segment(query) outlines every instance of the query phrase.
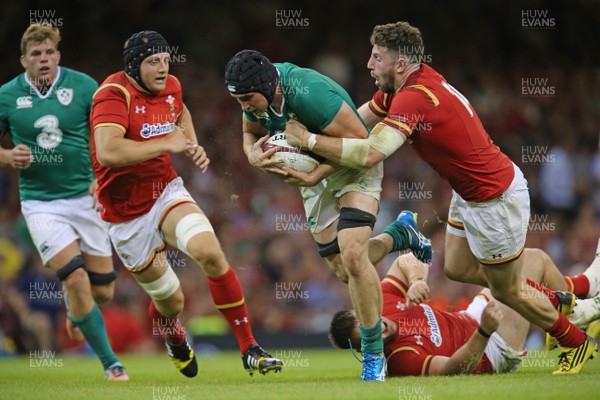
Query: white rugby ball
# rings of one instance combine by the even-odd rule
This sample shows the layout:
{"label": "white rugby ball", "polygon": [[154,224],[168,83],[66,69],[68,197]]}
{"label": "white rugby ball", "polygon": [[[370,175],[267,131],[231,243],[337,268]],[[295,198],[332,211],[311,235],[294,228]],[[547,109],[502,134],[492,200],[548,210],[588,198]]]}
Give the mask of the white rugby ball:
{"label": "white rugby ball", "polygon": [[285,132],[277,132],[271,136],[263,146],[263,151],[266,151],[274,147],[279,147],[279,150],[272,156],[284,160],[279,164],[276,166],[281,167],[286,166],[300,172],[309,173],[316,169],[320,163],[319,157],[313,153],[289,145],[286,139]]}

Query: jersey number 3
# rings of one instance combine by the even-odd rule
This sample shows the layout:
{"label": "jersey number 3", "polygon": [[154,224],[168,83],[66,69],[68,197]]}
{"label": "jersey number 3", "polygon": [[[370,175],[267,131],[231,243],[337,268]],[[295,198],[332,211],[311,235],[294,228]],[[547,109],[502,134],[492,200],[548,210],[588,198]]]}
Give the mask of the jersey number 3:
{"label": "jersey number 3", "polygon": [[35,121],[34,126],[36,128],[41,128],[42,132],[37,136],[36,141],[39,146],[45,149],[51,149],[56,147],[62,142],[63,132],[58,128],[59,122],[57,117],[53,115],[46,115],[42,117]]}

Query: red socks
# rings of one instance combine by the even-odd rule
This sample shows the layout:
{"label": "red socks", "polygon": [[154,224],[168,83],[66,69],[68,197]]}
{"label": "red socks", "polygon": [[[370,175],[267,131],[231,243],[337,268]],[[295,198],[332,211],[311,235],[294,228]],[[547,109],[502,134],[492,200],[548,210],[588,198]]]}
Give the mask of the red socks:
{"label": "red socks", "polygon": [[250,325],[250,323],[241,287],[235,271],[230,267],[228,271],[223,275],[218,277],[208,277],[210,291],[216,306],[225,318],[237,339],[242,354],[246,352],[252,343],[256,343]]}
{"label": "red socks", "polygon": [[586,298],[588,295],[590,288],[590,284],[588,278],[583,274],[570,277],[565,276],[563,277],[567,285],[567,291],[573,292],[577,297]]}
{"label": "red socks", "polygon": [[561,347],[574,348],[579,346],[585,342],[586,338],[586,334],[574,325],[565,317],[557,311],[559,316],[556,323],[546,330],[549,334],[557,339]]}
{"label": "red socks", "polygon": [[184,343],[185,337],[185,330],[182,326],[177,318],[168,318],[159,313],[155,306],[153,299],[149,304],[148,312],[152,320],[153,336],[161,336],[169,342],[173,344],[180,344]]}

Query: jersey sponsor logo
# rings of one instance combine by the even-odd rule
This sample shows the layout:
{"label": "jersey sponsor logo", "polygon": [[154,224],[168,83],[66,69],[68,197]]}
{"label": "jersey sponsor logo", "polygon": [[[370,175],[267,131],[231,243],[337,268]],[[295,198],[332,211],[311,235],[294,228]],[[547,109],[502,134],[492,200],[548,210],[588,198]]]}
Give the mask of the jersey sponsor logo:
{"label": "jersey sponsor logo", "polygon": [[33,106],[32,100],[32,96],[23,96],[16,99],[16,107],[17,109],[28,108],[32,108]]}
{"label": "jersey sponsor logo", "polygon": [[153,124],[144,123],[140,132],[141,136],[146,139],[155,136],[164,135],[169,133],[173,131],[175,126],[175,122],[167,122],[163,124],[159,123]]}
{"label": "jersey sponsor logo", "polygon": [[67,106],[72,102],[73,98],[73,89],[71,88],[59,88],[56,93],[58,101],[65,106]]}
{"label": "jersey sponsor logo", "polygon": [[438,322],[433,311],[429,306],[424,304],[420,304],[424,311],[424,315],[426,316],[427,320],[431,332],[430,337],[431,342],[435,344],[439,348],[442,344],[442,338],[441,333]]}
{"label": "jersey sponsor logo", "polygon": [[58,146],[62,142],[63,134],[62,130],[59,127],[59,120],[56,116],[52,115],[46,115],[41,117],[35,121],[33,126],[36,128],[41,128],[42,132],[36,137],[36,141],[39,146],[44,149],[52,149]]}
{"label": "jersey sponsor logo", "polygon": [[137,106],[136,104],[135,108],[135,112],[136,114],[140,113],[144,114],[146,111],[145,106]]}

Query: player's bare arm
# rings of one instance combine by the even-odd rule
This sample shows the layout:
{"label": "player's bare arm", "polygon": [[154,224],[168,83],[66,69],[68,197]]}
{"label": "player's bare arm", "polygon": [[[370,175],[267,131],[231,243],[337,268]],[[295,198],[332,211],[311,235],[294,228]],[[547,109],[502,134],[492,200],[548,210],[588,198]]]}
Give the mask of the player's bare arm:
{"label": "player's bare arm", "polygon": [[185,150],[185,155],[189,158],[204,172],[207,170],[210,160],[208,157],[204,148],[198,144],[198,142],[193,123],[191,115],[188,108],[183,104],[183,110],[178,119],[177,124],[181,129],[183,133],[189,140],[192,146]]}
{"label": "player's bare arm", "polygon": [[357,111],[370,132],[377,124],[383,120],[383,117],[381,117],[372,112],[369,106],[370,102],[367,102],[360,106]]}
{"label": "player's bare arm", "polygon": [[358,138],[342,138],[322,135],[311,138],[310,134],[302,124],[290,121],[286,127],[286,134],[288,139],[293,136],[297,138],[293,143],[300,143],[300,147],[307,148],[315,153],[344,167],[357,168],[371,168],[392,154],[406,141],[407,136],[402,132],[382,123],[378,123],[373,129],[370,136],[366,139]]}
{"label": "player's bare arm", "polygon": [[94,129],[94,137],[98,162],[105,167],[120,167],[139,163],[159,156],[166,153],[176,154],[187,150],[193,145],[178,126],[175,125],[174,131],[159,139],[150,140],[142,142],[131,140],[124,137],[125,133],[123,129],[115,126],[99,126]]}
{"label": "player's bare arm", "polygon": [[417,305],[429,299],[430,290],[427,281],[429,269],[428,265],[419,261],[414,255],[409,253],[398,257],[394,262],[388,271],[387,275],[392,275],[407,285],[408,289],[407,294],[407,306]]}
{"label": "player's bare arm", "polygon": [[20,144],[11,149],[7,149],[0,147],[0,165],[9,165],[15,169],[25,169],[29,167],[31,163],[31,152],[28,146],[24,144]]}
{"label": "player's bare arm", "polygon": [[429,375],[447,375],[466,374],[472,371],[479,363],[483,355],[489,339],[490,335],[497,330],[502,318],[502,313],[496,302],[493,300],[488,303],[483,311],[480,324],[479,329],[475,331],[469,340],[450,357],[438,356],[433,357],[431,363],[429,370]]}

